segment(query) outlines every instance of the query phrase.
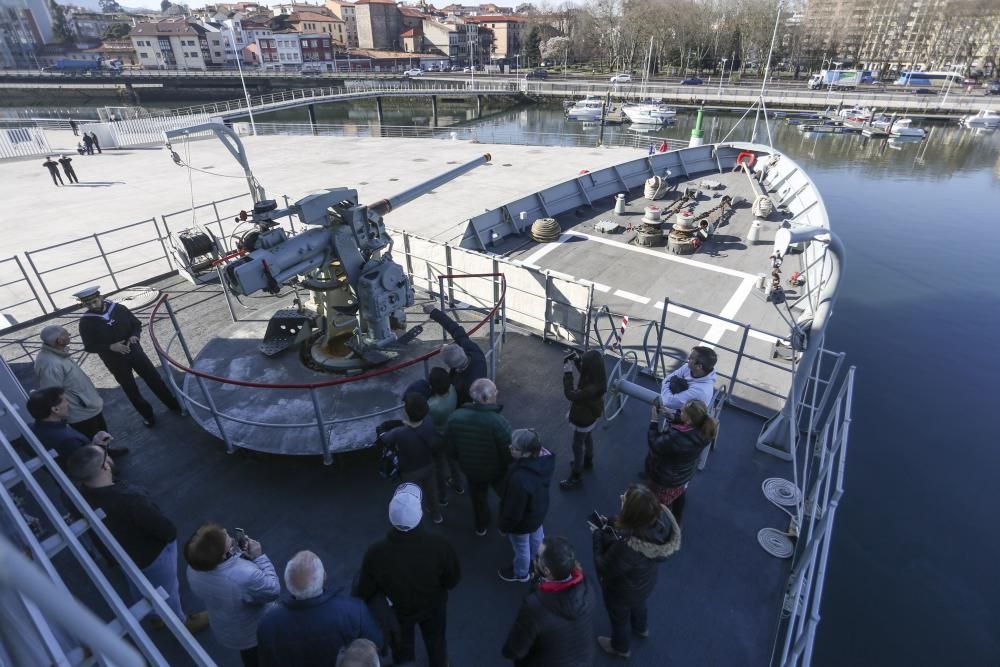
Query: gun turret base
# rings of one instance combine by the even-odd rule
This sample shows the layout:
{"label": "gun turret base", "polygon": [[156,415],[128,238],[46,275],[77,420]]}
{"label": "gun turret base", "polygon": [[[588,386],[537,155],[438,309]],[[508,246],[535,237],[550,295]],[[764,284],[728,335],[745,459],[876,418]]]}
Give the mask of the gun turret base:
{"label": "gun turret base", "polygon": [[306,365],[310,368],[317,371],[335,373],[350,373],[362,372],[368,369],[394,361],[401,356],[398,351],[370,348],[355,349],[351,344],[354,337],[352,333],[325,340],[318,340],[309,345],[307,354],[303,354]]}

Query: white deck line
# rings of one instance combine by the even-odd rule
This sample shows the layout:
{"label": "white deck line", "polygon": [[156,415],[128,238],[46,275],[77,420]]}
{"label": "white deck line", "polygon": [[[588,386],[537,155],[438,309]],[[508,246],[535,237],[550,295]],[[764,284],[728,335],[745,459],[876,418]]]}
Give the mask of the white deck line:
{"label": "white deck line", "polygon": [[537,265],[538,260],[553,251],[570,238],[570,236],[566,234],[562,234],[556,242],[547,243],[530,255],[522,260],[523,263]]}
{"label": "white deck line", "polygon": [[588,285],[592,285],[595,291],[606,293],[611,291],[612,287],[610,286],[595,282],[584,278],[579,278],[578,282]]}
{"label": "white deck line", "polygon": [[739,278],[756,280],[758,276],[736,270],[704,263],[667,253],[616,241],[575,231],[568,231],[563,236],[575,236],[630,251],[653,256],[662,259]]}
{"label": "white deck line", "polygon": [[[669,303],[667,308],[668,313],[675,314],[686,318],[691,317],[694,313],[689,309]],[[651,305],[658,310],[662,310],[663,306],[662,301],[658,301]]]}
{"label": "white deck line", "polygon": [[[753,289],[756,281],[755,277],[748,277],[743,280],[719,314],[723,318],[730,319],[734,318]],[[702,340],[706,345],[711,346],[717,345],[727,330],[735,330],[734,326],[729,323],[716,320]]]}
{"label": "white deck line", "polygon": [[619,289],[614,292],[614,295],[646,305],[650,303],[651,299],[647,297],[629,292],[624,290]]}

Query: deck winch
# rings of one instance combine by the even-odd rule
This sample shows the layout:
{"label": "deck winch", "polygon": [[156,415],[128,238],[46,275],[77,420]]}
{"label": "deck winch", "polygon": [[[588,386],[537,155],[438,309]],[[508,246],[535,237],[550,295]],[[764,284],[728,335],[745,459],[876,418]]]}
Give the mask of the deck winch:
{"label": "deck winch", "polygon": [[693,211],[687,207],[677,213],[676,219],[667,237],[668,250],[674,254],[693,254],[701,244],[701,240],[698,236],[699,226]]}
{"label": "deck winch", "polygon": [[653,205],[644,208],[644,215],[639,226],[637,234],[635,238],[635,244],[647,247],[654,247],[663,245],[665,238],[663,234],[663,222],[660,207]]}

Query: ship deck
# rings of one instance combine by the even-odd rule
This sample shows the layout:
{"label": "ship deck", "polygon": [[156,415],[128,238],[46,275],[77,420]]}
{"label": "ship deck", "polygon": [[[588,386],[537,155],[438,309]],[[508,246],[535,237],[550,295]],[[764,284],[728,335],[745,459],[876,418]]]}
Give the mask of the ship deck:
{"label": "ship deck", "polygon": [[[122,477],[147,488],[167,515],[177,524],[181,541],[206,519],[243,528],[260,541],[280,572],[295,551],[311,548],[324,560],[331,584],[347,587],[359,567],[366,546],[381,537],[388,529],[386,510],[393,486],[377,477],[375,452],[371,449],[337,455],[332,466],[324,467],[318,457],[275,456],[242,451],[228,456],[221,442],[197,426],[190,418],[175,416],[156,405],[160,419],[154,429],[145,429],[96,356],[80,359],[105,399],[106,415],[119,444],[132,449],[119,468]],[[762,526],[786,527],[788,517],[764,498],[759,487],[764,478],[789,474],[786,464],[753,449],[763,419],[731,406],[725,407],[717,450],[689,487],[681,551],[662,565],[657,590],[650,600],[651,638],[633,642],[632,664],[768,664],[788,563],[768,555],[757,545],[756,534]],[[493,529],[485,539],[474,536],[468,496],[453,499],[441,526],[432,526],[452,541],[460,556],[464,577],[450,598],[448,638],[452,665],[504,665],[499,652],[526,586],[499,581],[495,570],[509,561],[510,544]],[[545,524],[547,535],[566,535],[575,544],[587,574],[594,575],[586,518],[593,509],[613,513],[619,493],[636,480],[644,458],[648,407],[631,400],[620,417],[595,431],[595,468],[579,491],[566,493],[553,486],[551,508]],[[571,432],[564,418],[566,403],[561,394],[561,348],[529,335],[509,332],[498,371],[498,384],[505,415],[514,427],[533,427],[557,457],[557,473],[565,474],[571,455]],[[203,345],[228,318],[217,284],[194,287],[177,276],[151,285],[169,294],[193,346]],[[37,326],[5,338],[4,354],[26,387],[34,383],[26,353],[37,348]],[[198,636],[219,665],[239,665],[238,655],[217,645],[209,632]],[[184,656],[164,631],[158,631],[173,665],[185,664]],[[605,635],[610,629],[598,599],[594,631]],[[201,608],[181,577],[181,596],[187,610]],[[69,315],[56,321],[76,333],[76,316]],[[114,570],[108,575],[125,590],[123,577]],[[601,654],[595,664],[617,664]]]}
{"label": "ship deck", "polygon": [[[294,552],[310,548],[323,558],[332,585],[348,586],[368,545],[385,534],[392,485],[379,479],[373,449],[338,454],[329,468],[316,456],[279,456],[239,450],[233,455],[189,417],[178,417],[158,408],[161,418],[155,429],[145,429],[97,357],[77,357],[102,393],[117,443],[133,449],[120,467],[121,476],[145,487],[177,524],[182,541],[204,520],[242,527],[261,542],[280,572]],[[717,450],[689,487],[682,550],[661,566],[658,588],[650,600],[651,638],[633,642],[631,664],[759,665],[768,664],[790,563],[767,555],[756,543],[760,527],[787,528],[788,516],[762,496],[763,479],[792,474],[788,465],[753,448],[764,421],[762,414],[778,406],[772,398],[744,387],[735,392],[742,402],[724,407]],[[758,275],[769,272],[770,236],[766,229],[760,246],[743,242],[752,217],[745,202],[697,255],[680,257],[630,244],[630,232],[605,236],[594,230],[594,223],[611,217],[611,201],[559,217],[563,233],[559,243],[541,245],[515,237],[494,250],[512,259],[594,283],[596,304],[632,317],[622,347],[640,351],[647,323],[661,319],[655,303],[669,296],[668,326],[680,330],[664,336],[663,352],[678,358],[699,341],[737,349],[744,335],[742,328],[672,304],[681,303],[755,327],[746,336],[746,351],[769,359],[772,335],[788,331],[774,307],[753,287]],[[496,570],[510,561],[510,544],[493,530],[483,539],[473,535],[468,496],[453,499],[438,530],[453,542],[461,558],[464,578],[450,598],[448,638],[453,665],[501,666],[500,648],[527,587],[498,580]],[[567,536],[575,545],[588,576],[594,573],[586,518],[592,510],[614,513],[619,493],[636,480],[644,458],[648,407],[631,400],[619,417],[595,431],[595,467],[580,490],[564,494],[554,484],[546,534]],[[539,337],[510,329],[498,364],[497,381],[505,415],[514,427],[533,427],[556,456],[559,476],[568,470],[571,437],[561,385],[562,346],[544,344]],[[231,322],[218,284],[195,286],[174,275],[149,285],[169,295],[192,349],[200,349]],[[457,181],[406,208],[407,214],[386,219],[393,227],[415,229],[441,239],[462,234],[456,221],[476,211]],[[514,147],[512,158],[496,159],[489,173],[471,174],[495,206],[513,197],[518,170],[529,167],[541,175],[557,149]],[[70,311],[4,335],[0,349],[26,387],[34,385],[29,361],[42,326],[58,322],[75,334],[78,314]],[[466,156],[479,147],[442,142],[433,167],[422,164],[392,170],[393,192],[423,179],[422,171],[439,171],[445,157]],[[712,172],[693,176],[721,182],[724,188],[701,194],[695,213],[714,206],[721,194],[752,199],[745,176]],[[788,381],[785,371],[745,362],[739,377],[784,394]],[[239,665],[238,655],[217,645],[209,632],[198,637],[219,665]],[[625,219],[638,221],[647,202],[633,191]],[[571,150],[563,155],[613,162],[611,151]],[[596,589],[595,634],[608,634],[609,627]],[[162,630],[160,637],[173,664],[184,664],[183,656]],[[181,577],[181,599],[191,611],[201,608]],[[720,350],[720,370],[731,370],[735,355]],[[577,168],[556,159],[561,179],[575,174]],[[387,173],[381,173],[377,188],[385,195]],[[597,665],[618,663],[598,652]],[[273,137],[249,144],[270,149]],[[334,146],[344,149],[363,142],[345,140]],[[653,380],[640,376],[639,382],[653,388]],[[250,298],[249,303],[262,306],[267,299]],[[109,575],[125,589],[119,572]],[[260,165],[276,177],[276,167]],[[145,348],[155,358],[146,335]]]}

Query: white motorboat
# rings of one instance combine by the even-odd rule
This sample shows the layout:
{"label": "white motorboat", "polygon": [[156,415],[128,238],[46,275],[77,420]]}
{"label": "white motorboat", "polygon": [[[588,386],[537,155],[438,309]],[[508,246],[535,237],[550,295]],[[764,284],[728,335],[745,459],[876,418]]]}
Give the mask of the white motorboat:
{"label": "white motorboat", "polygon": [[881,116],[871,121],[870,125],[875,128],[883,130],[887,132],[894,137],[909,137],[922,138],[926,136],[927,132],[922,128],[912,127],[912,120],[908,118],[895,119],[891,117]]}
{"label": "white motorboat", "polygon": [[975,114],[963,117],[959,122],[964,126],[969,128],[984,129],[995,129],[1000,127],[1000,114],[990,109],[984,109]]}
{"label": "white motorboat", "polygon": [[872,117],[873,111],[868,108],[855,107],[841,110],[838,114],[838,116],[844,119],[859,122],[865,122]]}
{"label": "white motorboat", "polygon": [[657,125],[661,125],[673,121],[676,116],[676,110],[665,105],[653,103],[624,104],[622,110],[631,122],[636,124]]}
{"label": "white motorboat", "polygon": [[590,97],[576,103],[576,104],[567,110],[566,115],[569,120],[582,121],[597,122],[601,120],[604,110],[604,101],[599,98]]}

